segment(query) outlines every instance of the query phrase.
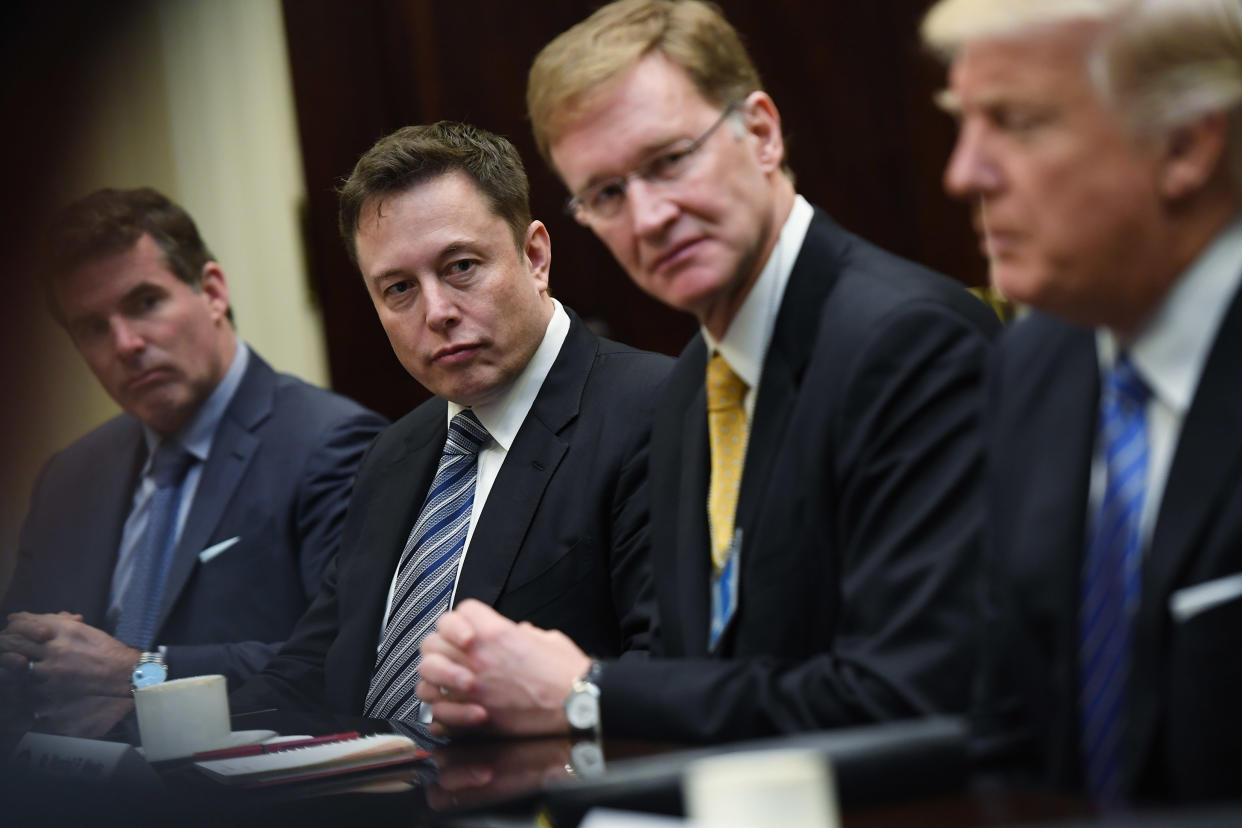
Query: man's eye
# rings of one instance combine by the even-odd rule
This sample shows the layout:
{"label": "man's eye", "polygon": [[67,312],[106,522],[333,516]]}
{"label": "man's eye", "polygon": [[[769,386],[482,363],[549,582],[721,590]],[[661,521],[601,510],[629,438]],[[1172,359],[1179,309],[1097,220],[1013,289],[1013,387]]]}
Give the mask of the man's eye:
{"label": "man's eye", "polygon": [[412,282],[405,281],[400,282],[396,282],[390,285],[385,289],[385,293],[389,295],[397,295],[405,293],[413,288]]}
{"label": "man's eye", "polygon": [[625,189],[621,179],[603,183],[590,197],[589,202],[593,209],[605,208],[619,202],[624,198]]}
{"label": "man's eye", "polygon": [[474,260],[465,259],[452,262],[448,268],[449,275],[456,275],[466,273],[472,270],[475,264]]}
{"label": "man's eye", "polygon": [[662,154],[649,162],[645,170],[645,177],[652,179],[661,179],[665,180],[679,176],[685,160],[689,157],[690,153],[685,150],[674,150]]}

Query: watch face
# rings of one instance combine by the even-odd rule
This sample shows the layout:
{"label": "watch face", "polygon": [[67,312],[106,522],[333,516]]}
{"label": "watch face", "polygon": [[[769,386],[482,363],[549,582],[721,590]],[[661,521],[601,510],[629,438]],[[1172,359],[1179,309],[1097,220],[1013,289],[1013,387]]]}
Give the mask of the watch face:
{"label": "watch face", "polygon": [[587,730],[595,728],[598,723],[598,699],[593,695],[584,691],[573,693],[566,706],[566,714],[568,722],[572,728],[579,730]]}
{"label": "watch face", "polygon": [[167,671],[164,665],[154,662],[141,664],[134,669],[132,680],[134,687],[144,687],[163,682],[167,676]]}

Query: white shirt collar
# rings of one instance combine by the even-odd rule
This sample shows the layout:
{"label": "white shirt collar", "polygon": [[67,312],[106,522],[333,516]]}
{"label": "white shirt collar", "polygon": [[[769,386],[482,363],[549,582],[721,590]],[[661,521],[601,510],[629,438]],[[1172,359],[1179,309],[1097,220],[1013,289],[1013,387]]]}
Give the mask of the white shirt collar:
{"label": "white shirt collar", "polygon": [[[209,455],[218,427],[240,384],[248,366],[250,352],[245,342],[238,338],[234,355],[228,371],[190,419],[172,438],[200,462],[205,462]],[[148,474],[155,451],[163,438],[144,424],[143,429],[148,455],[142,474]]]}
{"label": "white shirt collar", "polygon": [[[1175,284],[1129,349],[1132,361],[1154,395],[1180,415],[1184,415],[1189,408],[1222,320],[1242,282],[1242,217],[1239,217],[1211,242]],[[1118,338],[1108,329],[1098,329],[1097,346],[1102,372],[1112,368],[1119,346]]]}
{"label": "white shirt collar", "polygon": [[776,244],[759,276],[721,340],[717,342],[704,326],[701,331],[710,354],[718,350],[736,373],[753,390],[758,387],[767,350],[770,343],[785,290],[814,213],[813,208],[801,195],[797,195],[790,213],[782,227]]}
{"label": "white shirt collar", "polygon": [[[553,299],[554,311],[538,348],[523,370],[506,390],[492,401],[473,407],[474,413],[495,441],[507,452],[528,413],[561,349],[569,330],[570,319],[558,300]],[[447,410],[448,422],[466,407],[448,400]]]}

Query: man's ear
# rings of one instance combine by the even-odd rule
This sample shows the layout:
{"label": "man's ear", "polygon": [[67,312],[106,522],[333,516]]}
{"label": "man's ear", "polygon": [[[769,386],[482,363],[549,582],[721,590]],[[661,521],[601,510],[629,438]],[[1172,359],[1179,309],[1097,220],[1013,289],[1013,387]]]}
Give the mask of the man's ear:
{"label": "man's ear", "polygon": [[227,316],[229,305],[229,293],[226,278],[221,268],[216,261],[209,261],[202,267],[200,286],[200,291],[207,300],[213,314],[213,319],[227,321]]}
{"label": "man's ear", "polygon": [[743,122],[746,132],[755,139],[757,156],[762,167],[767,171],[779,170],[784,160],[785,151],[779,111],[769,95],[762,91],[754,91],[746,98],[741,108]]}
{"label": "man's ear", "polygon": [[532,275],[538,284],[540,292],[547,291],[549,286],[551,251],[550,237],[542,221],[533,220],[527,228],[523,251]]}
{"label": "man's ear", "polygon": [[1207,185],[1218,173],[1226,160],[1229,132],[1228,117],[1222,113],[1212,113],[1200,117],[1188,124],[1173,130],[1165,139],[1159,185],[1161,195],[1167,199],[1177,201],[1193,195]]}

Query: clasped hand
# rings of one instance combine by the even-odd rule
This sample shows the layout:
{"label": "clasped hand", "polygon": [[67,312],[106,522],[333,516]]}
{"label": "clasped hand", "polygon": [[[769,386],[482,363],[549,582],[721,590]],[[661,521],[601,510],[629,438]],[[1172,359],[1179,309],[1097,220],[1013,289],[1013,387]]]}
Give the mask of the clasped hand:
{"label": "clasped hand", "polygon": [[432,732],[441,737],[465,730],[482,730],[510,735],[539,735],[568,733],[563,704],[575,680],[587,672],[591,660],[562,632],[542,630],[526,622],[514,623],[479,601],[470,599],[439,618],[436,628],[422,643],[421,680],[416,689],[418,697],[432,706]]}

